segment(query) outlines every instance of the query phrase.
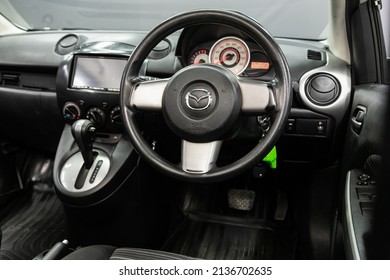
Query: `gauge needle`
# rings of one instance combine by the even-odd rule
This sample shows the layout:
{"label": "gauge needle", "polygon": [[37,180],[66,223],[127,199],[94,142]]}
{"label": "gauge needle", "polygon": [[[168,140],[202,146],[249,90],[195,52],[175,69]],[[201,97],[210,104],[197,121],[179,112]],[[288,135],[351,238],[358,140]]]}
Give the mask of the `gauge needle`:
{"label": "gauge needle", "polygon": [[225,60],[226,60],[230,61],[234,58],[235,54],[228,54],[225,56]]}
{"label": "gauge needle", "polygon": [[222,63],[224,61],[230,61],[234,58],[235,54],[228,53],[230,54],[226,54],[223,58],[218,61],[218,63]]}
{"label": "gauge needle", "polygon": [[195,64],[201,64],[207,62],[205,60],[201,59],[199,61],[194,63]]}

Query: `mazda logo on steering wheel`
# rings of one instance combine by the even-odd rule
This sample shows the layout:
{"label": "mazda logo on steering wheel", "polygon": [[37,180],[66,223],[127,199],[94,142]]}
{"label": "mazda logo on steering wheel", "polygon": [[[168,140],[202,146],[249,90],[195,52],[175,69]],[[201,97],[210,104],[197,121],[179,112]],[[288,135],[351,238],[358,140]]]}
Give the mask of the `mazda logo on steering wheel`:
{"label": "mazda logo on steering wheel", "polygon": [[185,97],[187,107],[193,110],[199,111],[204,110],[205,110],[211,105],[212,101],[212,96],[210,92],[208,90],[204,89],[193,89],[187,93]]}

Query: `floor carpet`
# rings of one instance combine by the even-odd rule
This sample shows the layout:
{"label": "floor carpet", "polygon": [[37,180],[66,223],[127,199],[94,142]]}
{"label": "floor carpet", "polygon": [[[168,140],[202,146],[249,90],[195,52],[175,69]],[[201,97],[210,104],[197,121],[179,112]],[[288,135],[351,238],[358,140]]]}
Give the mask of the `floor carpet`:
{"label": "floor carpet", "polygon": [[13,260],[27,260],[32,259],[40,253],[51,248],[55,243],[64,239],[66,235],[65,224],[62,205],[55,195],[53,188],[38,184],[32,188],[29,192],[21,195],[1,210],[0,223],[0,259]]}

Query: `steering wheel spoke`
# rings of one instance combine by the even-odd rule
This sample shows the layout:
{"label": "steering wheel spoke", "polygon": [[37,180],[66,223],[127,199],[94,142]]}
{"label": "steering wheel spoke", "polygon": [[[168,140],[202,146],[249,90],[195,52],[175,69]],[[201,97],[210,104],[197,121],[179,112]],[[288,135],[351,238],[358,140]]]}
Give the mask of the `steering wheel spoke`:
{"label": "steering wheel spoke", "polygon": [[168,82],[168,79],[160,79],[162,80],[144,81],[140,82],[135,86],[133,91],[130,96],[130,107],[138,110],[159,111],[161,110],[162,106],[163,93]]}
{"label": "steering wheel spoke", "polygon": [[195,143],[182,140],[181,148],[182,150],[182,167],[183,171],[187,173],[200,174],[204,174],[210,171],[216,166],[216,162],[219,154],[222,143],[222,141],[215,141],[204,143]]}
{"label": "steering wheel spoke", "polygon": [[273,87],[271,83],[260,81],[248,79],[239,79],[239,84],[241,88],[242,100],[242,105],[241,109],[244,114],[257,115],[265,113],[268,113],[276,108],[276,103],[275,101]]}

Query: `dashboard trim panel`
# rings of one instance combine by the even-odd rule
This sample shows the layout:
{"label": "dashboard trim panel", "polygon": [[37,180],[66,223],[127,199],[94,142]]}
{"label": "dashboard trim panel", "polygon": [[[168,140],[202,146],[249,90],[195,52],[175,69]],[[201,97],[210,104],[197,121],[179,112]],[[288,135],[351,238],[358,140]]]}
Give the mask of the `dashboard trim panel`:
{"label": "dashboard trim panel", "polygon": [[[303,74],[299,82],[299,97],[303,104],[308,108],[316,112],[331,116],[334,116],[336,120],[340,121],[343,117],[348,109],[350,97],[351,89],[351,78],[350,69],[348,65],[344,62],[335,58],[332,54],[327,53],[327,63],[325,66],[313,69]],[[314,75],[320,73],[325,73],[334,76],[338,81],[340,85],[340,93],[338,97],[331,104],[323,105],[318,105],[314,103],[307,97],[306,92],[306,84],[310,78]]]}

